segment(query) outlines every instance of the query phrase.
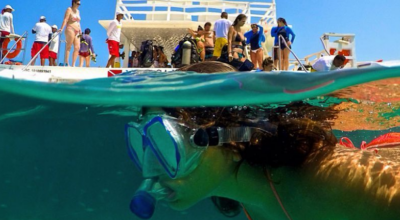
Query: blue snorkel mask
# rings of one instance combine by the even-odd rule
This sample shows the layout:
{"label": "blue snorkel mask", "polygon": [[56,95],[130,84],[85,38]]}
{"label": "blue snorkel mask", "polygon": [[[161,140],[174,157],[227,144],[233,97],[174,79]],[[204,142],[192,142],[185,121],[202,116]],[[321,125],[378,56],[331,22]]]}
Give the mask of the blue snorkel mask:
{"label": "blue snorkel mask", "polygon": [[225,143],[234,142],[250,142],[251,134],[258,128],[248,127],[234,127],[228,128],[212,127],[207,129],[190,127],[184,124],[177,119],[166,115],[163,113],[159,115],[155,114],[149,114],[138,123],[134,122],[128,123],[125,127],[125,133],[129,154],[135,164],[142,173],[145,179],[142,184],[136,192],[131,202],[131,211],[141,218],[147,219],[152,216],[157,201],[166,198],[171,191],[165,188],[158,183],[158,177],[162,175],[167,175],[173,179],[179,178],[188,175],[198,166],[202,153],[210,146],[220,146]]}

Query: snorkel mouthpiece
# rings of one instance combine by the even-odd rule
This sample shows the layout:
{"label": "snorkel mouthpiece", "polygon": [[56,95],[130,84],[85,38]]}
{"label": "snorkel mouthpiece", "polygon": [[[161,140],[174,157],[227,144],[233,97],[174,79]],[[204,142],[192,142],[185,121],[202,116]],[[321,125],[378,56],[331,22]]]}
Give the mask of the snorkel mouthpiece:
{"label": "snorkel mouthpiece", "polygon": [[131,211],[138,217],[143,219],[147,219],[151,218],[154,212],[157,201],[166,198],[171,191],[164,187],[160,185],[158,181],[154,179],[145,179],[135,193],[131,201],[130,206]]}

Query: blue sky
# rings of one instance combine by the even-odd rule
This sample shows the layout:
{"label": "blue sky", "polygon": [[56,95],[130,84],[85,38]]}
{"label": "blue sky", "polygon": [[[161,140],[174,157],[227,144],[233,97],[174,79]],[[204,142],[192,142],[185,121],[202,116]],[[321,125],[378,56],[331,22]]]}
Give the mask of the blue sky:
{"label": "blue sky", "polygon": [[[349,33],[356,33],[356,50],[358,61],[373,60],[400,60],[400,45],[398,41],[400,34],[400,0],[394,0],[375,1],[369,0],[337,0],[333,1],[323,0],[277,0],[277,17],[284,17],[292,27],[297,36],[293,46],[294,52],[300,57],[322,50],[319,38],[324,32]],[[21,34],[25,31],[30,31],[41,15],[46,15],[48,24],[61,26],[66,8],[70,6],[72,0],[19,0],[15,1],[5,0],[0,6],[4,7],[8,3],[14,8],[14,23],[16,32]],[[91,28],[96,53],[99,55],[96,63],[91,66],[105,66],[108,58],[108,50],[104,40],[107,38],[105,29],[99,25],[98,20],[104,20],[113,19],[116,1],[112,0],[82,0],[80,8],[82,20],[81,24],[83,29]],[[33,43],[34,36],[30,33],[27,45],[27,55],[25,61],[26,64],[30,55],[30,49]],[[63,46],[60,54],[64,53]]]}

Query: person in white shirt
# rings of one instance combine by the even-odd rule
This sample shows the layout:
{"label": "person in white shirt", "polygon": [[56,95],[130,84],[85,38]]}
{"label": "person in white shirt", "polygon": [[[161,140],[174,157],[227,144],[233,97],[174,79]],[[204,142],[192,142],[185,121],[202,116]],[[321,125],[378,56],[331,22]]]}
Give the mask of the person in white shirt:
{"label": "person in white shirt", "polygon": [[1,16],[0,14],[0,49],[4,40],[4,36],[5,37],[11,34],[11,33],[14,34],[13,17],[12,13],[14,10],[10,5],[6,5],[2,11],[3,12]]}
{"label": "person in white shirt", "polygon": [[346,60],[345,56],[341,55],[337,55],[335,56],[325,56],[318,59],[312,66],[313,69],[318,72],[326,71],[330,71],[339,69],[343,68]]}
{"label": "person in white shirt", "polygon": [[120,37],[121,33],[122,25],[121,21],[123,17],[123,13],[121,12],[117,12],[116,15],[116,19],[115,19],[110,23],[108,28],[107,31],[107,35],[108,37],[106,41],[107,42],[109,51],[110,57],[107,63],[107,69],[108,67],[112,67],[114,66],[115,58],[119,57],[119,52],[120,46],[119,41],[120,43]]}
{"label": "person in white shirt", "polygon": [[[37,35],[36,36],[31,50],[31,54],[32,58],[36,56],[36,54],[40,52],[41,66],[45,66],[45,59],[49,59],[49,48],[47,44],[49,40],[50,34],[52,33],[52,29],[46,22],[46,18],[43,16],[40,17],[40,22],[36,23],[36,24],[32,30],[32,33]],[[36,59],[33,61],[33,65],[35,63]],[[42,50],[43,46],[45,48]]]}
{"label": "person in white shirt", "polygon": [[232,22],[228,20],[228,13],[226,12],[222,12],[221,15],[221,19],[217,20],[214,25],[214,28],[216,40],[215,42],[213,56],[213,60],[215,60],[221,56],[222,49],[224,45],[228,44],[228,40],[227,39],[230,26],[232,26]]}
{"label": "person in white shirt", "polygon": [[[57,59],[59,47],[59,35],[57,35],[51,42],[49,46],[49,65],[52,66],[57,66],[56,62],[55,62]],[[58,29],[57,25],[53,25],[52,28],[52,36],[59,33],[57,33]]]}

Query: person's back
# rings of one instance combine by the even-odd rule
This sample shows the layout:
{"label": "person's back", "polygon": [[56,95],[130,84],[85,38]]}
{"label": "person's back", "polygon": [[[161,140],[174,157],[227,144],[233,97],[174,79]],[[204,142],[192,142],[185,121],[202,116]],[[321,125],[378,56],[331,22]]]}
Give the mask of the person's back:
{"label": "person's back", "polygon": [[222,18],[216,21],[214,26],[214,30],[216,34],[216,38],[227,38],[227,36],[229,28],[232,24],[233,23],[229,20],[225,18]]}
{"label": "person's back", "polygon": [[346,59],[343,55],[337,55],[335,56],[324,56],[318,59],[312,66],[314,70],[319,72],[326,71],[336,70],[342,68]]}
{"label": "person's back", "polygon": [[0,16],[0,31],[12,32],[12,24],[11,24],[13,17],[12,13],[7,12],[3,12],[5,13]]}
{"label": "person's back", "polygon": [[92,47],[92,40],[91,36],[87,34],[83,34],[82,37],[80,48],[80,52],[89,52],[89,49],[93,48]]}
{"label": "person's back", "polygon": [[42,42],[47,43],[49,40],[49,36],[52,32],[51,28],[47,23],[43,22],[38,22],[32,30],[36,33],[35,42]]}

